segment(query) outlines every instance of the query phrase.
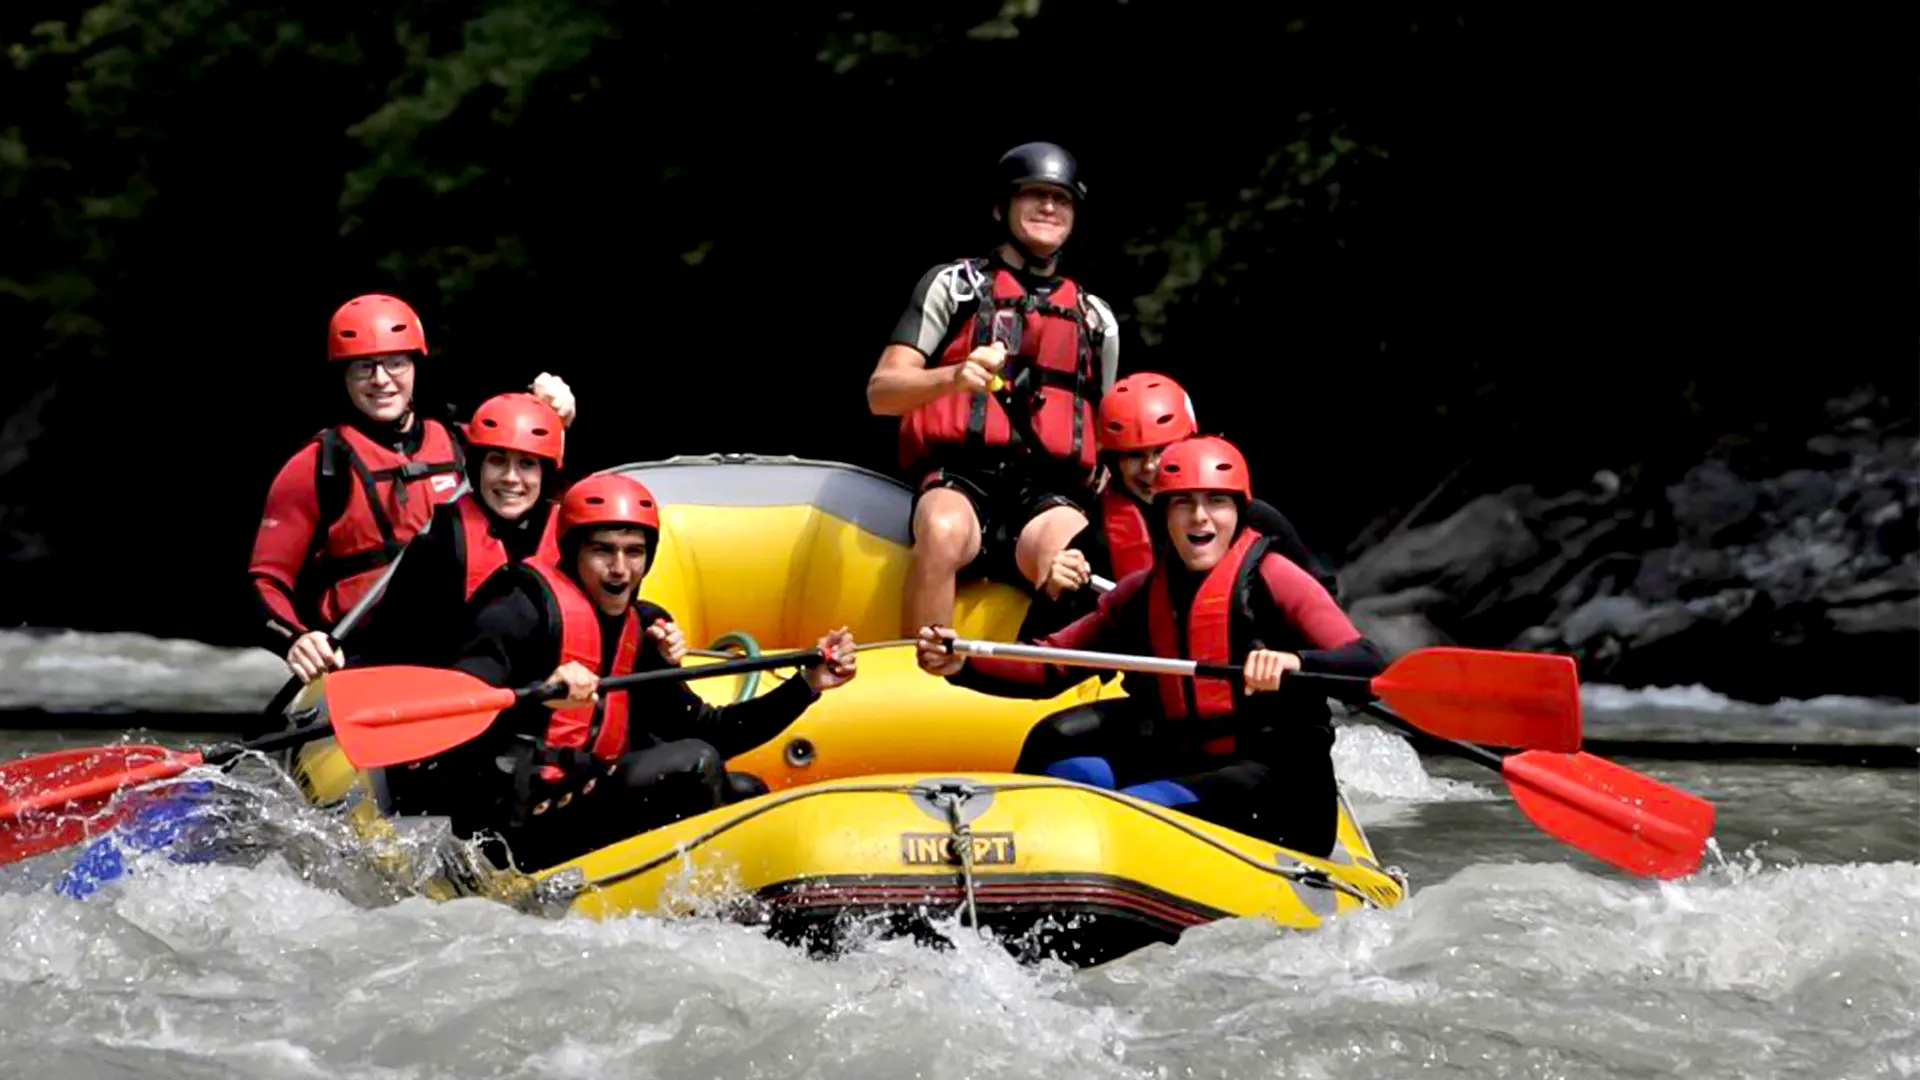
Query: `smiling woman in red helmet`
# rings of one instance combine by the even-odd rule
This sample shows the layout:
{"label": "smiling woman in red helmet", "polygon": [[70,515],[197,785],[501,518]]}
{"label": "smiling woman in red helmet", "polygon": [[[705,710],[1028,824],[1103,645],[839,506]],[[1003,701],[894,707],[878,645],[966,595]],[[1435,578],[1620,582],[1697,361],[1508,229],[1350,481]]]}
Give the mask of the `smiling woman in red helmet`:
{"label": "smiling woman in red helmet", "polygon": [[[1121,379],[1101,402],[1097,423],[1101,452],[1110,478],[1099,494],[1094,521],[1051,561],[1042,590],[1031,607],[1021,633],[1036,636],[1059,628],[1091,610],[1096,595],[1087,587],[1095,574],[1114,582],[1153,564],[1155,542],[1150,520],[1153,482],[1164,449],[1198,432],[1193,404],[1187,391],[1171,377],[1157,372],[1138,372]],[[1247,508],[1248,523],[1271,540],[1272,548],[1311,573],[1324,588],[1338,595],[1337,575],[1307,546],[1286,516],[1264,500],[1250,499]]]}
{"label": "smiling woman in red helmet", "polygon": [[[716,708],[678,682],[647,684],[601,696],[596,693],[600,678],[673,665],[662,640],[641,630],[671,619],[662,608],[636,597],[659,540],[659,507],[647,487],[626,476],[602,473],[570,487],[558,512],[559,560],[528,559],[490,578],[475,595],[470,631],[453,666],[499,687],[560,680],[570,688],[566,700],[517,706],[500,714],[486,733],[446,755],[388,775],[395,813],[448,815],[457,836],[494,832],[506,842],[513,863],[526,872],[548,867],[644,830],[714,808],[727,800],[766,791],[756,779],[724,773],[723,761],[776,736],[823,693],[855,677],[853,637],[842,627],[823,636],[817,646],[832,658],[760,697]],[[505,867],[508,855],[490,846],[489,856]]]}
{"label": "smiling woman in red helmet", "polygon": [[[341,375],[352,408],[343,421],[316,434],[282,467],[270,487],[249,564],[265,647],[286,657],[289,669],[304,681],[344,664],[344,655],[326,633],[381,579],[387,567],[429,520],[435,506],[449,501],[458,488],[466,462],[458,433],[436,419],[417,416],[413,406],[417,362],[428,354],[427,340],[417,312],[395,296],[370,294],[351,299],[334,313],[328,330],[328,358]],[[571,394],[560,380],[543,373],[535,389],[569,423],[574,413]]]}
{"label": "smiling woman in red helmet", "polygon": [[[1309,854],[1327,855],[1334,844],[1338,801],[1331,760],[1332,722],[1324,694],[1285,683],[1285,672],[1297,670],[1373,676],[1386,666],[1381,652],[1356,630],[1327,591],[1246,521],[1252,490],[1245,460],[1232,444],[1213,436],[1178,441],[1163,452],[1154,481],[1151,523],[1165,539],[1150,567],[1129,574],[1086,615],[1036,643],[1051,647],[1133,653],[1241,666],[1242,680],[1196,679],[1126,673],[1126,697],[1070,708],[1042,721],[1029,737],[1015,771],[1049,775],[1123,791]],[[950,628],[922,628],[918,656],[922,668],[965,687],[1005,696],[1048,697],[1085,678],[1085,670],[951,655],[942,644]]]}
{"label": "smiling woman in red helmet", "polygon": [[[434,509],[432,525],[411,543],[380,599],[378,617],[356,635],[349,652],[355,664],[415,664],[440,667],[450,664],[466,619],[468,602],[488,578],[505,566],[536,557],[550,563],[559,560],[557,503],[566,436],[561,418],[544,400],[518,391],[488,399],[475,412],[466,430],[473,490]],[[685,655],[684,639],[677,628],[663,622],[647,632],[663,643],[673,663]]]}

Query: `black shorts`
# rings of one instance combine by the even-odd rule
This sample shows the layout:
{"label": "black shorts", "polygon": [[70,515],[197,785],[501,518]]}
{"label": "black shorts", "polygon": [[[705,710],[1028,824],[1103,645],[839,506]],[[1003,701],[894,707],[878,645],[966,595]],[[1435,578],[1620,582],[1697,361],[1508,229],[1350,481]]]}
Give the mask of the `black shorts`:
{"label": "black shorts", "polygon": [[981,545],[975,559],[960,571],[963,578],[986,577],[1030,590],[1033,585],[1019,571],[1015,555],[1020,533],[1035,517],[1050,509],[1066,505],[1091,518],[1091,494],[1075,491],[1072,484],[1037,476],[1017,463],[991,465],[949,466],[934,469],[923,477],[917,489],[914,508],[917,513],[918,495],[943,486],[960,492],[967,498],[980,525]]}

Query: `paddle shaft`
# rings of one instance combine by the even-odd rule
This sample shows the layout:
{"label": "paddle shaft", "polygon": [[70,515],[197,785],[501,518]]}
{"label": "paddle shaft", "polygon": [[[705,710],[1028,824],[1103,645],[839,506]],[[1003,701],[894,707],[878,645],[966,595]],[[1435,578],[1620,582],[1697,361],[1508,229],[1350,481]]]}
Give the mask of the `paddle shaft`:
{"label": "paddle shaft", "polygon": [[[402,548],[375,583],[346,614],[327,633],[330,644],[338,648],[342,639],[348,635],[381,596],[410,548],[411,539],[408,546]],[[262,711],[262,717],[272,717],[282,713],[305,684],[298,676],[292,676]],[[470,482],[464,478],[448,501],[455,501],[470,490]],[[415,536],[423,535],[430,530],[432,520],[430,516],[428,521]]]}
{"label": "paddle shaft", "polygon": [[[1244,675],[1242,667],[1201,663],[1195,661],[1106,652],[1061,649],[1013,643],[990,642],[956,638],[949,642],[950,651],[963,655],[1033,661],[1073,666],[1179,676],[1233,679]],[[1283,676],[1288,683],[1303,681],[1315,685],[1348,688],[1369,686],[1372,679],[1362,676],[1292,671]]]}
{"label": "paddle shaft", "polygon": [[[1423,745],[1465,759],[1501,774],[1528,817],[1556,838],[1638,873],[1677,852],[1695,866],[1702,837],[1658,804],[1670,798],[1664,786],[1633,773],[1609,783],[1582,775],[1581,755],[1532,750],[1509,756],[1470,742],[1447,738],[1422,729],[1377,701],[1365,701],[1359,707]],[[1175,675],[1230,677],[1241,674],[1238,668],[1176,660],[955,639],[948,646],[956,653]],[[1289,672],[1285,677],[1289,682],[1304,677],[1343,685],[1371,682],[1366,678]],[[1638,849],[1623,855],[1608,830],[1632,836]],[[1643,853],[1654,848],[1663,850],[1657,857]]]}
{"label": "paddle shaft", "polygon": [[[354,724],[370,728],[404,724],[462,714],[497,712],[528,701],[560,700],[568,695],[565,682],[545,681],[516,688],[485,688],[460,695],[402,702],[357,713]],[[818,650],[801,650],[688,667],[672,667],[605,678],[597,684],[602,694],[652,682],[680,681],[817,663],[823,659]]]}
{"label": "paddle shaft", "polygon": [[[109,794],[115,790],[173,776],[201,764],[220,765],[251,752],[268,753],[304,744],[333,734],[333,724],[325,722],[269,734],[229,748],[209,752],[189,751],[123,772],[105,775],[0,805],[0,820]],[[566,684],[541,682],[516,690],[496,689],[472,694],[453,703],[453,711],[445,699],[400,704],[352,721],[358,727],[382,727],[438,718],[467,705],[472,712],[494,711],[528,699],[557,699],[566,696]],[[819,650],[802,650],[690,667],[673,667],[609,678],[599,682],[600,691],[610,692],[648,683],[713,677],[824,661]]]}
{"label": "paddle shaft", "polygon": [[[819,650],[797,650],[788,652],[748,657],[706,665],[687,667],[672,667],[600,679],[599,688],[603,693],[653,682],[677,681],[767,670],[791,666],[810,666],[825,661]],[[546,699],[565,697],[565,683],[539,683],[516,691],[517,699],[524,700],[531,697]]]}
{"label": "paddle shaft", "polygon": [[1358,706],[1370,715],[1387,723],[1421,744],[1477,763],[1497,771],[1504,770],[1505,755],[1475,744],[1436,736],[1419,728],[1378,702],[1369,702]]}

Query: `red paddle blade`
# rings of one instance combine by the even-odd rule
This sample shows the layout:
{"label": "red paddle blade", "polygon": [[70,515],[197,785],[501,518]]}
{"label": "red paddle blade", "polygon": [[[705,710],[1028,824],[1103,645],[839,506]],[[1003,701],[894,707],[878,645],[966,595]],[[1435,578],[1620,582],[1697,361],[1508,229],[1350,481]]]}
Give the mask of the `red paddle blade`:
{"label": "red paddle blade", "polygon": [[1531,751],[1504,758],[1502,771],[1519,808],[1544,831],[1616,867],[1638,875],[1672,879],[1697,871],[1715,820],[1715,808],[1709,801],[1588,753],[1561,754]]}
{"label": "red paddle blade", "polygon": [[1370,683],[1375,694],[1425,731],[1443,738],[1506,747],[1572,752],[1582,746],[1582,718],[1577,665],[1572,657],[1554,654],[1434,647],[1413,651],[1396,660]]}
{"label": "red paddle blade", "polygon": [[125,809],[108,807],[113,794],[123,788],[183,771],[201,760],[198,754],[181,755],[160,746],[131,744],[52,752],[0,765],[0,844],[0,865],[17,861],[80,842],[112,828]]}
{"label": "red paddle blade", "polygon": [[448,669],[397,665],[332,672],[325,677],[323,688],[327,713],[342,751],[357,769],[384,768],[433,756],[468,741],[485,731],[499,712],[515,703],[516,695],[512,689],[495,688],[475,676]]}

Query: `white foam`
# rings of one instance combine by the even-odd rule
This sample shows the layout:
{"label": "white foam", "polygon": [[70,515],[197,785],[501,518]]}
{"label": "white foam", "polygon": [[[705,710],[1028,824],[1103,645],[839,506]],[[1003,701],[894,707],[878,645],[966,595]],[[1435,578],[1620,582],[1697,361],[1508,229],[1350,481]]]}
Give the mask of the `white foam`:
{"label": "white foam", "polygon": [[1611,684],[1589,683],[1581,687],[1583,708],[1600,712],[1653,708],[1714,713],[1761,713],[1822,714],[1834,716],[1880,715],[1893,714],[1920,720],[1920,706],[1891,699],[1876,699],[1839,695],[1824,695],[1809,699],[1784,698],[1770,705],[1735,699],[1699,684],[1630,688]]}
{"label": "white foam", "polygon": [[1607,683],[1582,686],[1582,706],[1588,736],[1666,738],[1700,742],[1731,740],[1911,744],[1920,743],[1920,705],[1898,701],[1832,695],[1762,704],[1737,700],[1698,684],[1630,689]]}
{"label": "white foam", "polygon": [[1430,776],[1423,767],[1420,756],[1406,739],[1371,724],[1355,723],[1338,726],[1332,753],[1336,776],[1344,792],[1357,798],[1406,802],[1490,801],[1499,797],[1491,791],[1470,783]]}
{"label": "white foam", "polygon": [[173,711],[178,712],[243,713],[259,711],[289,677],[284,663],[260,648],[223,648],[192,640],[158,638],[140,633],[0,630],[0,709],[81,712]]}

